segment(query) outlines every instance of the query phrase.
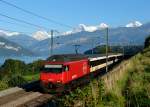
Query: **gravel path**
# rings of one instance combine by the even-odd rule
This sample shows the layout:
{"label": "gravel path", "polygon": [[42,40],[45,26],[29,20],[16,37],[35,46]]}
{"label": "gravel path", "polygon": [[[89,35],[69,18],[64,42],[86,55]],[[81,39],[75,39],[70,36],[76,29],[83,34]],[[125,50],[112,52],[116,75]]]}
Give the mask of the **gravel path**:
{"label": "gravel path", "polygon": [[7,95],[17,92],[22,90],[24,89],[17,87],[13,87],[15,88],[11,88],[1,91],[0,92],[0,98]]}
{"label": "gravel path", "polygon": [[[25,94],[19,98],[16,99],[14,95],[14,99],[10,101],[10,99],[8,103],[0,105],[0,107],[16,107],[25,103],[38,97],[42,95],[41,93],[37,92],[25,92],[29,94]],[[18,95],[17,96],[18,98]]]}

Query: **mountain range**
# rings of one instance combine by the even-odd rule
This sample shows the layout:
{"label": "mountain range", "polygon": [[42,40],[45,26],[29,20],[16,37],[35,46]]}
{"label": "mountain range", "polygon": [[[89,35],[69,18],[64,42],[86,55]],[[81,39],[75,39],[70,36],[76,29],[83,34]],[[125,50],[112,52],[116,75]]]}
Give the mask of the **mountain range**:
{"label": "mountain range", "polygon": [[[65,32],[62,33],[56,36],[54,36],[54,41],[53,52],[54,54],[67,53],[74,53],[75,51],[75,45],[79,45],[76,47],[79,48],[79,52],[83,53],[85,51],[94,47],[95,46],[102,44],[105,44],[106,38],[105,40],[106,32],[105,28],[109,27],[109,31],[108,29],[109,35],[109,44],[113,45],[114,44],[125,45],[130,44],[134,44],[143,45],[145,39],[150,33],[150,23],[143,24],[138,21],[133,21],[135,22],[132,22],[123,27],[110,28],[107,24],[103,23],[102,23],[99,25],[93,26],[89,26],[82,24],[79,25],[79,26],[72,30]],[[1,29],[0,31],[0,36],[4,38],[10,42],[12,42],[14,43],[23,49],[27,51],[27,53],[35,53],[39,55],[40,56],[46,56],[50,54],[50,39],[49,34],[45,31],[41,31],[35,32],[32,36],[24,35],[26,34],[14,33],[15,34],[11,33],[11,34],[4,32],[6,33],[2,33]]]}
{"label": "mountain range", "polygon": [[10,41],[0,36],[0,56],[4,56],[2,57],[7,56],[31,56],[36,55],[34,53],[29,50],[26,49],[20,45],[19,45],[16,43]]}

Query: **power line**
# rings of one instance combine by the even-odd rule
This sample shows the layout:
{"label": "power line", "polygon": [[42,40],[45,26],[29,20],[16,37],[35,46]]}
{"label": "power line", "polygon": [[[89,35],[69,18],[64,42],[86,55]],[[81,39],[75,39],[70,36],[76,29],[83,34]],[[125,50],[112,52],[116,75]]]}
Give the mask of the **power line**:
{"label": "power line", "polygon": [[28,28],[26,26],[18,24],[19,23],[15,23],[8,21],[7,21],[0,19],[0,22],[5,23],[16,25],[26,28]]}
{"label": "power line", "polygon": [[12,20],[16,20],[15,21],[23,23],[28,25],[33,26],[37,28],[38,28],[42,29],[40,28],[48,29],[48,28],[34,24],[23,20],[11,17],[7,15],[1,14],[0,12],[0,16],[2,16],[8,18]]}
{"label": "power line", "polygon": [[3,0],[0,0],[2,2],[8,5],[16,8],[24,12],[37,17],[48,21],[53,23],[56,24],[69,28],[74,28],[72,26],[65,24],[59,22],[52,19],[46,18],[48,17],[40,16],[40,15],[30,11],[22,8],[18,6]]}
{"label": "power line", "polygon": [[[15,23],[13,22],[7,21],[0,19],[0,22],[2,22],[10,24],[17,25],[22,27],[27,28],[26,26],[18,24],[19,23]],[[59,34],[63,33],[57,30],[53,29],[53,31]],[[57,38],[59,38],[58,36]]]}

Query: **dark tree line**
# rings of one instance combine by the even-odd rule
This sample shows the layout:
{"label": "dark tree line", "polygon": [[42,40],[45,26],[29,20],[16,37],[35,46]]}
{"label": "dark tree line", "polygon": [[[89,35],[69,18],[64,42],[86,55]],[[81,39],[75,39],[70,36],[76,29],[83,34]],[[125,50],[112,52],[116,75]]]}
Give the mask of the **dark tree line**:
{"label": "dark tree line", "polygon": [[150,34],[145,40],[144,47],[146,48],[150,46]]}

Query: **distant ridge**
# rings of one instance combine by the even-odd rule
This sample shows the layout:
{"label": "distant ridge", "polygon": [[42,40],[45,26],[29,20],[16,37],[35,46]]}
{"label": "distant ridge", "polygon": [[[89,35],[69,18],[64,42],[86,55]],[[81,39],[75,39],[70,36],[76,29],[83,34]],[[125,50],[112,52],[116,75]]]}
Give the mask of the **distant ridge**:
{"label": "distant ridge", "polygon": [[36,55],[34,53],[26,49],[19,45],[4,38],[0,36],[0,56],[31,56]]}

